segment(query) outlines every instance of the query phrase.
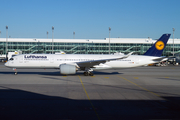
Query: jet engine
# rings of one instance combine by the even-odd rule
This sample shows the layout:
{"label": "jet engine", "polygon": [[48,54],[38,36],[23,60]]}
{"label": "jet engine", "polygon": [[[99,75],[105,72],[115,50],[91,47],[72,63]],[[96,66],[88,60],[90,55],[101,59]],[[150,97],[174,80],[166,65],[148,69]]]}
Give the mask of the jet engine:
{"label": "jet engine", "polygon": [[75,65],[63,64],[61,65],[60,66],[60,74],[76,74],[76,66]]}

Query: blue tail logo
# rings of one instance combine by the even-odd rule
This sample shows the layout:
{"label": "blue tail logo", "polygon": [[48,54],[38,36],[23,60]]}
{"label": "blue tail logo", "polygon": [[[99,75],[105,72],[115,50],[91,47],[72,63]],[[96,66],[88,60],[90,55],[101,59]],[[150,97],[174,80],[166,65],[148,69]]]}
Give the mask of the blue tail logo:
{"label": "blue tail logo", "polygon": [[161,56],[164,49],[171,34],[163,34],[156,42],[152,47],[147,50],[148,51],[144,53],[144,55],[151,56]]}

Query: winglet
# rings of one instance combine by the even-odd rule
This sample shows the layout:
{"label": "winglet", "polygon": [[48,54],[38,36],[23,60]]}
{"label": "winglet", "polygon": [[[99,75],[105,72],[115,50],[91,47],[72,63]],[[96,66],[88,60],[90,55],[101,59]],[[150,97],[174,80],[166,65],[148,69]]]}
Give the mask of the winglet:
{"label": "winglet", "polygon": [[131,52],[126,55],[129,56],[133,54],[133,52]]}
{"label": "winglet", "polygon": [[161,56],[164,49],[171,34],[163,34],[155,43],[154,45],[147,50],[148,51],[144,53],[144,55],[151,56],[159,56],[157,57]]}
{"label": "winglet", "polygon": [[128,57],[132,54],[134,53],[132,52],[129,53],[121,58],[119,59],[123,59]]}

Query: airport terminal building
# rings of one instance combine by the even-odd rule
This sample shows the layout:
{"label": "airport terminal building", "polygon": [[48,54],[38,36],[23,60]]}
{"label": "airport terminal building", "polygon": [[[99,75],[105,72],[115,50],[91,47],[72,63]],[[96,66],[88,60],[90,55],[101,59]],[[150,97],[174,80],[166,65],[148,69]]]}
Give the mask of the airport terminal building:
{"label": "airport terminal building", "polygon": [[[52,52],[52,43],[53,45],[53,53],[57,53],[61,51],[63,51],[67,54],[109,54],[109,38],[101,39],[50,39],[43,39],[23,38],[7,38],[9,39],[4,38],[0,38],[0,56],[4,56],[6,53],[6,42],[7,40],[7,44],[8,52],[21,51],[22,51],[22,54],[29,54],[42,53],[51,54]],[[152,46],[152,44],[156,42],[156,40],[152,40],[151,38],[110,38],[110,50],[111,54],[117,52],[125,53],[126,54],[130,52],[134,52],[134,54],[142,55],[143,54],[148,50],[148,48]],[[172,56],[173,48],[173,39],[169,39],[169,40],[165,49],[163,53],[163,56]],[[174,39],[174,53],[179,53],[180,51],[180,39]]]}

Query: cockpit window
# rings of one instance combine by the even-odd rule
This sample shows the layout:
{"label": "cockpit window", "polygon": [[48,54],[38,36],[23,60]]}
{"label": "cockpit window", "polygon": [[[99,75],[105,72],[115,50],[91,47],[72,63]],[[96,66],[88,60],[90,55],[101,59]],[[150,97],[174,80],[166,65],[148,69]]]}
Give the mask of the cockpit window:
{"label": "cockpit window", "polygon": [[10,58],[10,60],[14,60],[14,58]]}

